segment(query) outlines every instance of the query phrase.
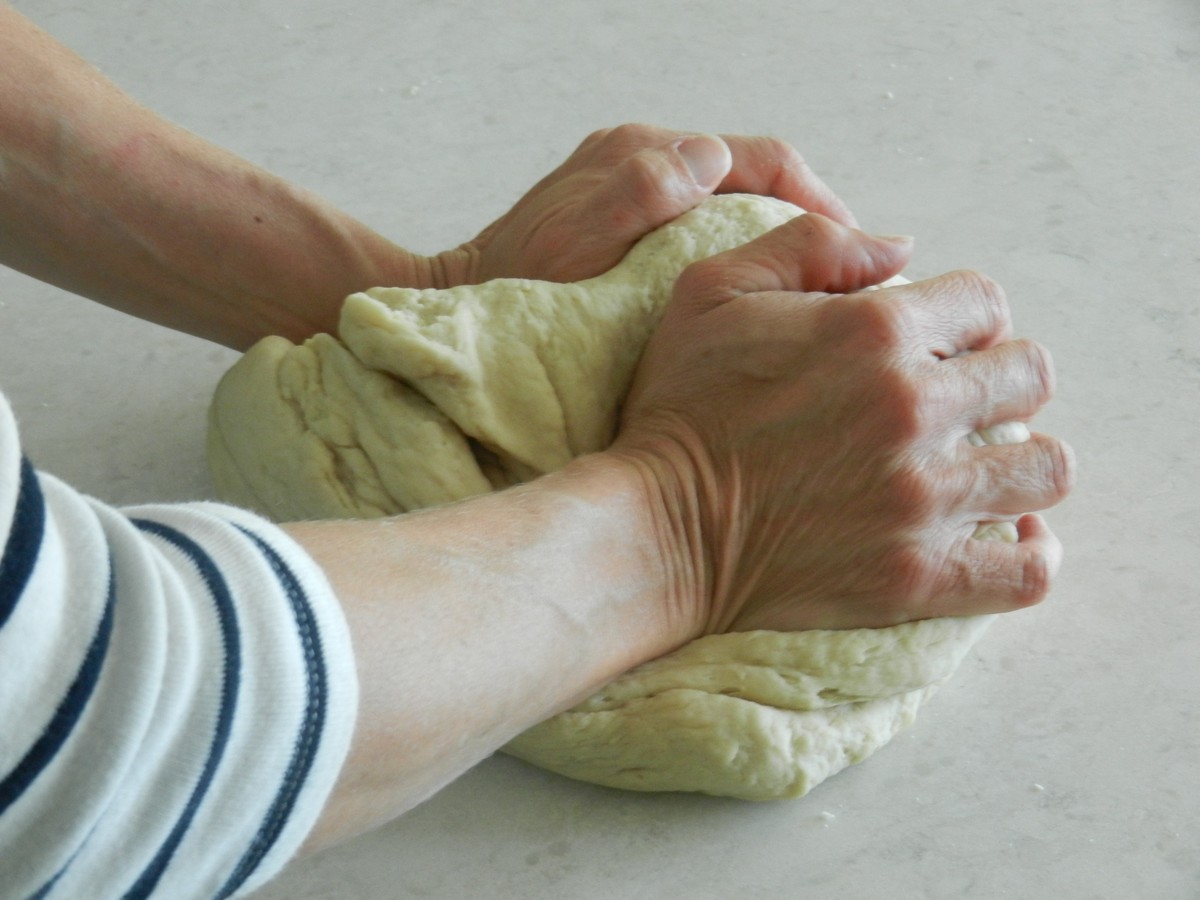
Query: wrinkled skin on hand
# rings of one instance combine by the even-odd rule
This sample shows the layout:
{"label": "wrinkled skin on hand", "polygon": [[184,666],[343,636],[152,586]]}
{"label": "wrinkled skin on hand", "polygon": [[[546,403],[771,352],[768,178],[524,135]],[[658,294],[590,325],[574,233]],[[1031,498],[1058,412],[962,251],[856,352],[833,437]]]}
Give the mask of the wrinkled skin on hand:
{"label": "wrinkled skin on hand", "polygon": [[[1001,290],[982,275],[960,271],[915,284],[854,293],[898,273],[911,254],[907,242],[869,237],[820,216],[807,214],[741,248],[693,265],[682,275],[664,319],[647,348],[625,410],[617,447],[643,469],[658,512],[658,530],[681,572],[692,573],[675,591],[683,615],[696,612],[700,633],[730,630],[879,627],[927,617],[1007,611],[1037,603],[1045,596],[1061,559],[1061,546],[1040,517],[1025,514],[1060,502],[1074,481],[1071,448],[1042,434],[1023,444],[975,447],[965,437],[978,427],[1031,417],[1052,395],[1053,371],[1050,355],[1033,341],[1012,340],[1008,306]],[[1019,543],[973,540],[977,522],[1016,518]]]}
{"label": "wrinkled skin on hand", "polygon": [[446,265],[452,283],[476,283],[500,277],[519,277],[562,282],[580,281],[604,273],[621,260],[639,238],[691,209],[713,192],[743,192],[774,196],[849,225],[855,223],[848,209],[786,142],[764,137],[694,135],[643,125],[627,125],[591,134],[563,164],[537,184],[511,210],[472,241],[453,251]]}

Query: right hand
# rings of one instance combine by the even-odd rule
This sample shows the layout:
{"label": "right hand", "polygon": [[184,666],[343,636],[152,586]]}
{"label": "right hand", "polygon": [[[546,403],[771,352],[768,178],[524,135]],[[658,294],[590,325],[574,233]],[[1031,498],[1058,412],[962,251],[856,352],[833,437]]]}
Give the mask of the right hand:
{"label": "right hand", "polygon": [[[1045,597],[1062,558],[1061,545],[1039,516],[1025,514],[1060,502],[1073,483],[1073,453],[1063,442],[1038,434],[1025,444],[973,447],[965,437],[979,427],[1031,417],[1051,396],[1054,370],[1048,353],[1034,342],[1010,339],[1009,309],[1000,288],[981,275],[960,271],[915,284],[857,292],[900,272],[911,253],[907,242],[875,238],[809,213],[747,245],[693,265],[678,279],[675,296],[643,356],[614,450],[641,467],[676,583],[675,613],[693,616],[697,634],[730,630],[880,627],[928,617],[998,612],[1029,606]],[[974,540],[971,536],[978,521],[1017,519],[1018,543]]]}

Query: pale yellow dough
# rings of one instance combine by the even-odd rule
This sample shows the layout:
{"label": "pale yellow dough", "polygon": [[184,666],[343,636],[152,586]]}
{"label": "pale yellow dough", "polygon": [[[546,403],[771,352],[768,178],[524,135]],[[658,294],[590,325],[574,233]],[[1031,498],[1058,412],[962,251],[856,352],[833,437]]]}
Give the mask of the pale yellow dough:
{"label": "pale yellow dough", "polygon": [[[220,496],[278,519],[382,516],[469,497],[558,469],[574,456],[606,447],[639,356],[684,266],[746,242],[802,212],[789,204],[759,196],[718,196],[643,239],[617,267],[603,275],[574,285],[509,279],[439,291],[380,287],[348,297],[343,308],[337,338],[321,334],[298,347],[279,337],[256,344],[221,380],[211,408],[207,450]],[[575,778],[627,789],[697,791],[759,800],[800,796],[835,772],[871,754],[912,721],[919,707],[952,673],[987,625],[988,617],[933,620],[889,628],[791,634],[763,632],[706,637],[625,675],[582,704],[526,732],[505,749],[514,755]],[[972,435],[973,443],[1027,440],[1024,425],[1012,424]],[[1011,524],[981,526],[982,539],[1016,539]]]}

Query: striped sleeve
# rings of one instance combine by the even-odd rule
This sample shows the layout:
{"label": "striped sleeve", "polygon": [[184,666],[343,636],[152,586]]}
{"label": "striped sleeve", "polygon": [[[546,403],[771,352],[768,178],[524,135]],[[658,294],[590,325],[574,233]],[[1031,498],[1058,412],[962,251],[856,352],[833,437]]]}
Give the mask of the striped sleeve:
{"label": "striped sleeve", "polygon": [[247,512],[207,502],[116,510],[81,495],[22,458],[10,410],[0,395],[0,769],[0,897],[231,897],[250,891],[277,873],[303,842],[327,798],[347,754],[357,705],[357,684],[347,628],[326,579],[311,559],[280,530]]}

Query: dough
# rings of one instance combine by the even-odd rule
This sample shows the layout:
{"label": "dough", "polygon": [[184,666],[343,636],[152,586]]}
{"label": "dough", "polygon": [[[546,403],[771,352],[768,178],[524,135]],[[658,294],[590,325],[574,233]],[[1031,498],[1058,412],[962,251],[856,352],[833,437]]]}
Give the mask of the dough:
{"label": "dough", "polygon": [[257,343],[222,379],[210,410],[208,456],[220,496],[278,519],[390,514],[459,499],[559,469],[574,456],[604,449],[613,437],[618,405],[627,390],[642,347],[660,315],[679,272],[689,263],[739,245],[801,213],[795,206],[765,198],[732,195],[716,198],[647,236],[609,273],[572,285],[509,278],[446,290],[378,288],[347,297],[339,320],[339,340],[319,335],[298,348],[279,337]]}
{"label": "dough", "polygon": [[758,632],[705,637],[621,677],[585,702],[519,736],[507,749],[516,756],[579,779],[627,789],[697,791],[760,801],[801,796],[832,774],[867,757],[913,720],[919,707],[953,672],[991,617],[967,619],[940,619],[888,628],[790,633]]}
{"label": "dough", "polygon": [[[744,243],[802,212],[782,201],[741,195],[718,196],[642,239],[617,268],[575,285],[511,279],[445,290],[378,288],[349,296],[343,306],[337,338],[321,334],[298,346],[273,337],[256,344],[222,379],[211,405],[208,450],[214,480],[223,499],[257,509],[276,519],[381,516],[470,497],[557,469],[574,456],[606,447],[642,348],[668,299],[676,277],[691,262]],[[627,789],[697,791],[759,800],[800,796],[827,777],[872,753],[913,720],[919,707],[953,672],[991,617],[931,620],[889,628],[795,633],[758,632],[706,637],[622,676],[582,704],[526,732],[504,749],[514,755],[572,777]],[[1012,424],[971,435],[973,443],[1027,440],[1024,425]],[[1009,523],[990,523],[976,532],[979,538],[1016,540]]]}

